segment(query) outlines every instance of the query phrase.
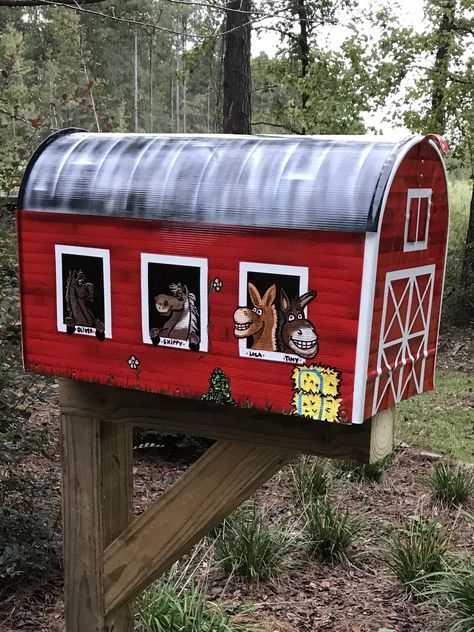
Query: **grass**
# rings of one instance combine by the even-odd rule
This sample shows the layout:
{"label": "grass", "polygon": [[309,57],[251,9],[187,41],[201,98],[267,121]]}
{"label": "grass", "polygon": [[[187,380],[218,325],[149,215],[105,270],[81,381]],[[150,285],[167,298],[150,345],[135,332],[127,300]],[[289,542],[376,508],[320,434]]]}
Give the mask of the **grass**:
{"label": "grass", "polygon": [[435,603],[448,611],[449,619],[445,628],[446,632],[474,632],[474,565],[472,561],[465,559],[453,567],[427,578],[428,586],[421,595],[428,597],[430,603]]}
{"label": "grass", "polygon": [[225,572],[234,574],[249,581],[257,583],[275,577],[283,570],[286,556],[294,546],[294,537],[287,528],[271,524],[263,508],[255,503],[243,507],[224,520],[215,541],[215,560],[218,567],[222,568]]}
{"label": "grass", "polygon": [[408,529],[397,532],[394,536],[389,546],[387,563],[389,567],[395,574],[401,583],[411,592],[416,593],[425,587],[424,579],[431,574],[441,572],[445,567],[445,558],[448,551],[448,544],[445,538],[440,524],[433,520],[426,520],[417,516],[412,518]]}
{"label": "grass", "polygon": [[310,555],[330,564],[338,564],[347,561],[350,556],[350,549],[356,541],[360,528],[360,523],[347,512],[343,512],[333,509],[327,500],[321,499],[310,504],[306,509],[305,537]]}
{"label": "grass", "polygon": [[400,403],[397,407],[397,438],[411,445],[430,448],[457,460],[467,462],[474,462],[474,409],[473,405],[474,376],[454,371],[437,371],[436,376],[436,389]]}
{"label": "grass", "polygon": [[368,464],[362,464],[351,461],[334,461],[334,468],[340,478],[346,478],[349,480],[360,482],[380,482],[383,475],[393,462],[393,458],[391,454],[386,457],[376,462]]}
{"label": "grass", "polygon": [[441,462],[436,465],[428,479],[428,484],[433,491],[436,498],[443,503],[453,505],[461,505],[466,503],[470,496],[474,485],[474,478],[472,474],[457,464],[445,463]]}
{"label": "grass", "polygon": [[327,470],[323,462],[315,457],[305,456],[301,456],[291,467],[291,473],[294,487],[298,501],[304,506],[316,499],[326,495],[328,487],[328,475]]}
{"label": "grass", "polygon": [[206,586],[198,581],[195,571],[191,572],[188,566],[181,570],[178,565],[174,565],[167,575],[156,583],[137,600],[135,611],[135,632],[257,632],[257,627],[240,622],[236,619],[242,612],[232,614],[226,609],[225,604],[207,601],[205,593]]}

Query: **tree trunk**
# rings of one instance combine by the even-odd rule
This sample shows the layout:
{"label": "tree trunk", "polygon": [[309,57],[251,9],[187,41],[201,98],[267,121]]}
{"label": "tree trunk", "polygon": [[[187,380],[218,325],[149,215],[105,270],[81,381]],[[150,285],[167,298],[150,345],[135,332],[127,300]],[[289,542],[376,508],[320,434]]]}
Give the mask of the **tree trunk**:
{"label": "tree trunk", "polygon": [[462,266],[461,277],[461,282],[463,286],[472,288],[470,292],[466,291],[465,295],[471,298],[466,307],[469,319],[474,318],[474,301],[473,297],[474,285],[474,177],[473,179],[473,187],[471,195],[470,210],[469,220]]}
{"label": "tree trunk", "polygon": [[454,27],[456,0],[444,0],[439,4],[442,11],[442,15],[436,35],[438,44],[436,51],[435,62],[432,72],[431,116],[429,121],[431,128],[426,132],[433,132],[444,134],[446,125],[446,114],[445,97],[449,75],[449,66],[451,55],[452,36]]}
{"label": "tree trunk", "polygon": [[[300,64],[300,76],[303,80],[308,73],[308,70],[310,62],[310,49],[308,33],[308,14],[305,0],[295,0],[293,10],[298,18],[299,30],[297,37],[298,52]],[[309,96],[303,85],[301,96],[301,101],[302,109],[306,110]],[[301,134],[305,134],[307,129],[303,126],[301,130]]]}
{"label": "tree trunk", "polygon": [[227,11],[225,25],[225,41],[223,92],[223,133],[242,134],[251,134],[251,128],[251,13],[251,0],[229,0],[226,6],[232,11]]}

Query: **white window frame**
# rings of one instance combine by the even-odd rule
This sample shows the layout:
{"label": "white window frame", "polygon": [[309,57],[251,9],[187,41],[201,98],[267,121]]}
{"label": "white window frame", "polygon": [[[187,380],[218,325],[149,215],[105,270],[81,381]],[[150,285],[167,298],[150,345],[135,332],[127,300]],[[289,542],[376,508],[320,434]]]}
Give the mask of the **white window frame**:
{"label": "white window frame", "polygon": [[[200,268],[200,303],[199,307],[200,327],[200,333],[199,352],[208,352],[208,260],[204,258],[174,256],[162,254],[146,253],[141,253],[141,292],[142,314],[142,337],[145,344],[153,344],[150,335],[148,292],[148,264],[153,263],[192,267],[196,267]],[[190,350],[188,341],[178,341],[182,344],[177,345],[175,339],[162,338],[158,344],[162,346],[178,349]]]}
{"label": "white window frame", "polygon": [[[404,252],[422,250],[427,248],[428,244],[429,227],[431,211],[431,205],[432,189],[428,188],[424,189],[408,189],[407,194],[406,215],[405,220],[404,243]],[[408,240],[408,235],[409,229],[411,204],[414,199],[418,199],[418,208],[416,234],[418,238],[420,236],[418,230],[419,229],[420,211],[420,204],[422,199],[427,199],[427,214],[424,238],[412,242]]]}
{"label": "white window frame", "polygon": [[[110,251],[107,249],[103,249],[57,244],[55,248],[56,280],[56,300],[57,328],[59,332],[67,333],[67,327],[64,321],[65,317],[63,303],[63,285],[62,262],[62,255],[65,254],[101,258],[103,262],[104,306],[105,333],[105,338],[112,339],[112,321],[111,294]],[[95,328],[82,327],[76,326],[75,331],[75,335],[80,335],[95,336],[96,332]]]}
{"label": "white window frame", "polygon": [[[247,306],[248,282],[248,273],[250,272],[274,274],[278,275],[296,276],[300,278],[299,293],[300,296],[308,291],[308,268],[298,266],[266,264],[251,262],[240,262],[239,273],[239,306]],[[275,361],[293,364],[304,364],[306,360],[294,354],[289,354],[276,351],[254,350],[247,348],[247,338],[239,339],[239,356],[260,360],[264,360]],[[278,306],[276,301],[275,307],[278,313]],[[277,302],[279,298],[277,295]]]}

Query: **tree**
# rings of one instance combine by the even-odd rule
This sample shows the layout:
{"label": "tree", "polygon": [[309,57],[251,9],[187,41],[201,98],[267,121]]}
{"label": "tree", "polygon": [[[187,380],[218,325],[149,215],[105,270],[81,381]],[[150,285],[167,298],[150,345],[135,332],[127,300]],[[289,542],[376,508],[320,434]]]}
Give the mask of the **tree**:
{"label": "tree", "polygon": [[242,134],[251,134],[251,102],[250,98],[251,90],[251,0],[229,0],[226,5],[227,9],[226,13],[224,43],[225,48],[223,74],[223,133]]}

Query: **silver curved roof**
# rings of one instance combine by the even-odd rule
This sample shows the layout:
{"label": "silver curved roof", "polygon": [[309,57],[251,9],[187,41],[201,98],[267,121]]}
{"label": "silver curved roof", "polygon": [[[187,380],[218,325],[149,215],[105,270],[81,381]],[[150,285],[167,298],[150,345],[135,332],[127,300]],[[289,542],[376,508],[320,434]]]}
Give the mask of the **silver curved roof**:
{"label": "silver curved roof", "polygon": [[395,139],[379,136],[336,136],[332,137],[120,134],[92,133],[64,130],[46,140],[32,159],[25,175],[20,193],[20,207],[27,210],[85,214],[253,227],[290,228],[360,232],[376,230],[384,189],[398,155],[414,138]]}

